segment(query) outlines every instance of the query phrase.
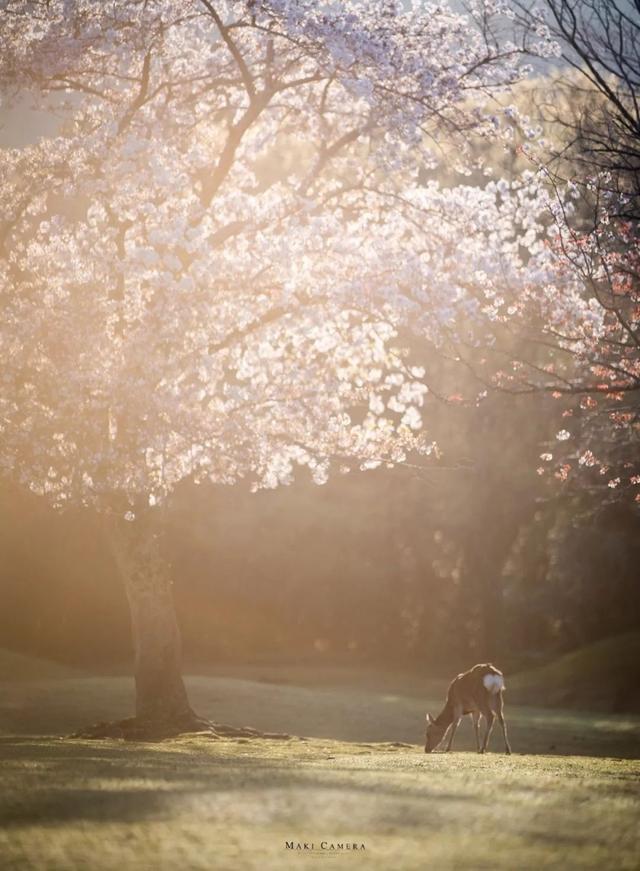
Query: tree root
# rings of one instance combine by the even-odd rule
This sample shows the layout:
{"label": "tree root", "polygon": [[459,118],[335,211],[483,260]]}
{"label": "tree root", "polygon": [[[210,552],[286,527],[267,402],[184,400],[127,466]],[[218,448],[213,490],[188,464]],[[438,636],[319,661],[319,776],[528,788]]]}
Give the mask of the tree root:
{"label": "tree root", "polygon": [[128,741],[158,741],[191,734],[213,739],[222,738],[263,739],[289,740],[295,737],[285,733],[265,732],[249,727],[239,727],[211,722],[194,714],[165,720],[133,717],[122,720],[96,723],[67,737],[74,739],[94,739],[113,738]]}

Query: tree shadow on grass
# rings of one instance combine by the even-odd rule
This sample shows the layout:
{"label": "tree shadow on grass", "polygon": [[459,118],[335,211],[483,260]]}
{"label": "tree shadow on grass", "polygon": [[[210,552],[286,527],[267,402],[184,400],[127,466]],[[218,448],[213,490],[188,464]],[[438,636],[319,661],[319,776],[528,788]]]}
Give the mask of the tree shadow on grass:
{"label": "tree shadow on grass", "polygon": [[70,741],[39,741],[35,739],[1,737],[0,754],[3,759],[4,786],[0,794],[0,820],[5,827],[51,826],[84,822],[132,824],[157,819],[172,819],[194,807],[193,819],[225,817],[225,806],[261,806],[263,796],[294,793],[298,805],[307,797],[308,801],[329,807],[341,794],[355,805],[383,805],[399,823],[437,828],[441,824],[446,805],[461,804],[465,806],[474,800],[472,795],[439,789],[427,783],[376,784],[373,792],[371,786],[353,781],[353,773],[363,773],[363,769],[348,767],[334,771],[281,758],[269,759],[257,754],[246,757],[225,757],[191,748],[191,752],[131,745],[82,744]]}

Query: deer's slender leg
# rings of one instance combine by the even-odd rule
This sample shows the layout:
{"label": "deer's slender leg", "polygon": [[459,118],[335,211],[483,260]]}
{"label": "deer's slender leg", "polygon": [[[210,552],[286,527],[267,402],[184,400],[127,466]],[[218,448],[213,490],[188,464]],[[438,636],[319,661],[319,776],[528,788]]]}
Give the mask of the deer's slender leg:
{"label": "deer's slender leg", "polygon": [[458,725],[460,721],[460,717],[454,715],[454,719],[451,726],[448,743],[446,749],[447,752],[451,750],[452,745],[454,736]]}
{"label": "deer's slender leg", "polygon": [[479,728],[479,724],[481,716],[480,712],[475,712],[471,714],[474,728],[476,743],[477,751],[480,752],[481,748],[480,741]]}
{"label": "deer's slender leg", "polygon": [[501,726],[503,734],[505,745],[505,751],[507,755],[511,755],[511,749],[508,737],[506,724],[503,713],[503,706],[502,699],[500,696],[497,712],[497,716]]}
{"label": "deer's slender leg", "polygon": [[447,753],[451,749],[455,733],[463,713],[462,709],[454,705],[452,713],[452,721],[450,729],[449,738],[448,743],[446,749]]}
{"label": "deer's slender leg", "polygon": [[495,716],[493,711],[490,710],[485,714],[487,723],[486,730],[483,743],[482,748],[480,752],[484,753],[486,750],[494,723]]}

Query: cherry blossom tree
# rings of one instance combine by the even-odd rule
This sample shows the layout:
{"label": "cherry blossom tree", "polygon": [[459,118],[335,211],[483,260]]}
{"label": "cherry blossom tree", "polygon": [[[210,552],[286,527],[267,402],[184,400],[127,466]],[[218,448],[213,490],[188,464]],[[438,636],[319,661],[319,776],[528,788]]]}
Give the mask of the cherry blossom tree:
{"label": "cherry blossom tree", "polygon": [[2,301],[0,399],[0,466],[4,474],[61,507],[81,504],[101,513],[130,602],[136,660],[136,718],[118,726],[119,734],[164,734],[203,726],[190,707],[181,676],[179,634],[171,599],[171,574],[161,552],[159,515],[175,487],[184,480],[232,484],[246,478],[257,488],[288,483],[300,465],[321,485],[332,469],[369,468],[431,450],[420,416],[429,376],[412,362],[402,338],[410,332],[446,352],[474,331],[479,313],[500,319],[506,287],[536,287],[556,265],[543,243],[548,196],[532,176],[513,189],[498,183],[445,189],[423,177],[446,159],[461,172],[469,172],[471,136],[510,136],[499,111],[481,109],[526,73],[519,63],[527,51],[550,55],[555,49],[546,28],[510,36],[513,14],[502,0],[474,0],[464,16],[443,5],[359,2],[152,0],[96,4],[87,0],[9,0],[0,11],[0,82],[7,100],[30,98],[37,109],[60,118],[58,134],[2,153],[0,294]]}

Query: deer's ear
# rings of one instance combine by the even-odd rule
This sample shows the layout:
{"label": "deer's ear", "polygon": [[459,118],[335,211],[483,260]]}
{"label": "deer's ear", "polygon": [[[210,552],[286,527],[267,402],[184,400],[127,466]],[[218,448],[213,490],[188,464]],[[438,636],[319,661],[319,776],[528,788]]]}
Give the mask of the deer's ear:
{"label": "deer's ear", "polygon": [[432,724],[433,721],[431,716],[428,712],[426,715],[426,720],[427,724]]}

